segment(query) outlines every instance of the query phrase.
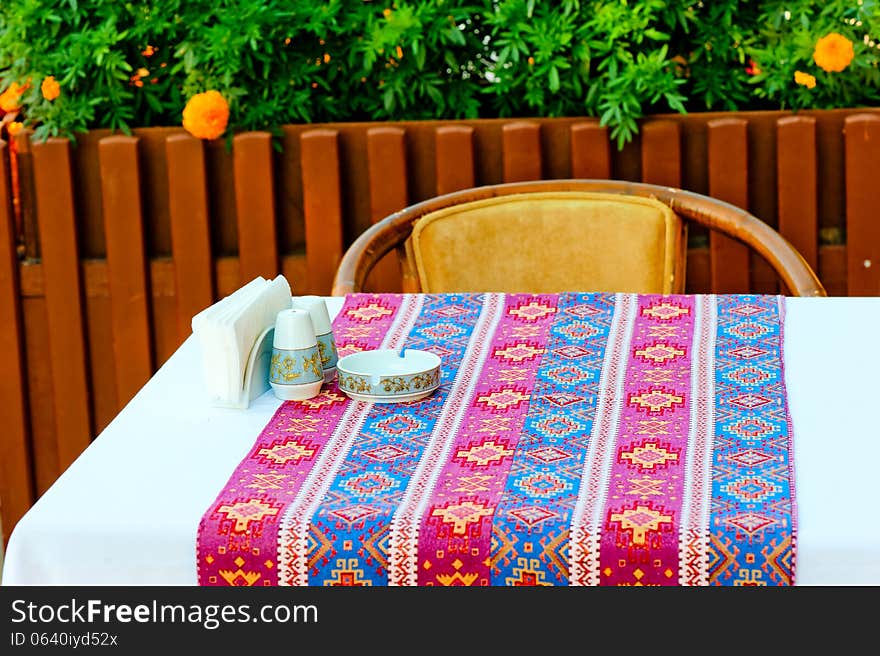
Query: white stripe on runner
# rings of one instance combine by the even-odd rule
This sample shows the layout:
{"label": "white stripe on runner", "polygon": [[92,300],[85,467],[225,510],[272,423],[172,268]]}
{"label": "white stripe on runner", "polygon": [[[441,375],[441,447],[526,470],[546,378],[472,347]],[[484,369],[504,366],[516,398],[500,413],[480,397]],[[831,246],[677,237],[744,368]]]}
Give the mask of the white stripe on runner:
{"label": "white stripe on runner", "polygon": [[[308,534],[312,516],[320,504],[348,454],[373,404],[366,402],[352,400],[300,489],[295,499],[287,509],[281,522],[278,545],[279,585],[308,586]],[[404,295],[397,315],[386,333],[380,348],[398,349],[403,346],[421,310],[424,296],[420,295]]]}
{"label": "white stripe on runner", "polygon": [[704,586],[708,584],[709,501],[711,493],[712,452],[714,432],[714,355],[717,321],[715,295],[700,295],[695,298],[695,319],[691,353],[691,378],[690,423],[686,458],[679,540],[679,583],[683,586]]}
{"label": "white stripe on runner", "polygon": [[425,509],[430,500],[438,477],[447,460],[463,417],[467,411],[492,343],[492,337],[502,316],[505,305],[505,294],[487,293],[484,298],[483,306],[449,393],[434,427],[428,444],[401,502],[392,519],[389,542],[388,582],[390,586],[416,586],[418,581],[418,536],[421,519]]}
{"label": "white stripe on runner", "polygon": [[597,408],[580,484],[578,499],[571,521],[569,558],[570,572],[570,585],[583,586],[600,584],[600,545],[603,511],[607,495],[607,489],[614,456],[618,426],[624,403],[624,386],[630,346],[638,303],[637,294],[615,294],[615,308],[600,379]]}

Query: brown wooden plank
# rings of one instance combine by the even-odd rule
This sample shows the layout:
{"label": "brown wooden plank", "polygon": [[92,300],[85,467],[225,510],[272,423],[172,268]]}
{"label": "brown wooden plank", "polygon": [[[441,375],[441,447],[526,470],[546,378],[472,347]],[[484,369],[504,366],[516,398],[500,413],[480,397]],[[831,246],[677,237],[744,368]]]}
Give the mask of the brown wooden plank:
{"label": "brown wooden plank", "polygon": [[516,182],[542,179],[542,153],[540,137],[540,126],[537,122],[525,121],[515,121],[504,125],[502,129],[503,157],[503,174],[504,182]]}
{"label": "brown wooden plank", "polygon": [[117,399],[121,405],[126,404],[149,379],[154,369],[151,341],[150,296],[146,270],[137,137],[119,135],[103,138],[99,143],[99,154],[105,237],[111,300],[112,340],[116,370]]}
{"label": "brown wooden plank", "polygon": [[[296,255],[287,255],[282,258],[281,263],[281,269],[282,273],[288,281],[307,280],[307,261],[305,255]],[[294,286],[291,292],[295,294],[299,293]]]}
{"label": "brown wooden plank", "polygon": [[191,321],[193,316],[214,302],[214,287],[205,159],[202,141],[185,134],[168,136],[165,142],[168,172],[168,187],[172,256],[175,262],[176,312],[176,328],[179,339],[183,341],[191,332]]}
{"label": "brown wooden plank", "polygon": [[446,125],[435,128],[435,137],[436,194],[441,195],[475,186],[474,151],[473,139],[474,130],[471,126]]}
{"label": "brown wooden plank", "polygon": [[183,341],[180,336],[177,321],[178,316],[176,298],[172,296],[162,296],[154,293],[152,299],[153,328],[152,333],[156,367],[160,367],[173,354]]}
{"label": "brown wooden plank", "polygon": [[880,296],[880,222],[877,215],[877,209],[880,205],[880,185],[877,174],[880,157],[880,116],[873,114],[856,114],[845,118],[844,134],[845,142],[847,265],[847,287],[849,296]]}
{"label": "brown wooden plank", "polygon": [[0,519],[4,545],[17,522],[34,501],[32,466],[28,443],[27,399],[25,393],[23,329],[18,280],[18,263],[15,245],[15,219],[10,182],[9,150],[5,142],[0,141],[0,315],[3,319],[0,323],[0,431]]}
{"label": "brown wooden plank", "polygon": [[[125,360],[118,363],[114,350],[114,331],[112,302],[108,292],[102,295],[85,295],[85,311],[88,364],[89,368],[91,408],[93,420],[93,431],[96,436],[104,429],[122,408],[118,399],[117,366],[125,367]],[[84,269],[84,286],[88,289],[89,280],[88,269]],[[106,278],[106,264],[103,268],[103,274]]]}
{"label": "brown wooden plank", "polygon": [[847,247],[843,245],[821,245],[818,250],[818,273],[828,296],[847,296]]}
{"label": "brown wooden plank", "polygon": [[302,174],[307,270],[305,285],[289,279],[294,294],[308,293],[312,294],[329,295],[335,273],[343,254],[343,219],[339,159],[338,130],[316,129],[302,133],[300,140],[300,157]]}
{"label": "brown wooden plank", "polygon": [[250,132],[236,135],[233,140],[234,178],[241,284],[245,284],[256,277],[274,278],[279,273],[273,172],[271,135],[267,132]]}
{"label": "brown wooden plank", "polygon": [[39,243],[35,213],[36,203],[33,178],[33,161],[30,137],[34,132],[27,128],[23,128],[15,136],[13,140],[16,148],[17,180],[19,196],[18,203],[19,233],[24,237],[24,244],[25,256],[29,258],[39,257]]}
{"label": "brown wooden plank", "polygon": [[[405,142],[405,130],[397,127],[378,127],[367,130],[367,145],[371,220],[374,224],[389,215],[406,207],[408,203],[408,193]],[[396,253],[391,252],[378,263],[369,278],[371,288],[383,292],[397,292],[402,289],[400,265]]]}
{"label": "brown wooden plank", "polygon": [[711,292],[711,285],[709,255],[709,249],[705,247],[697,248],[688,249],[686,261],[686,293],[691,294],[705,294]]}
{"label": "brown wooden plank", "polygon": [[47,490],[60,474],[58,462],[58,442],[56,432],[56,422],[54,396],[54,389],[59,386],[54,379],[52,368],[47,363],[49,356],[49,335],[47,303],[44,297],[22,299],[22,309],[25,340],[25,371],[27,379],[27,396],[29,400],[29,420],[31,440],[31,447],[35,492],[38,497]]}
{"label": "brown wooden plank", "polygon": [[45,142],[32,144],[38,227],[40,238],[49,335],[48,356],[53,378],[60,393],[54,395],[59,474],[90,444],[91,426],[88,379],[86,361],[82,298],[69,144],[68,139],[52,138]]}
{"label": "brown wooden plank", "polygon": [[[740,118],[724,118],[708,121],[709,195],[748,210],[747,135],[747,121]],[[750,289],[750,260],[748,247],[713,230],[709,235],[710,247],[710,263],[712,290],[717,293],[748,293]]]}
{"label": "brown wooden plank", "polygon": [[666,120],[647,121],[643,126],[641,134],[641,159],[642,181],[651,184],[680,188],[682,171],[680,126],[677,122]]}
{"label": "brown wooden plank", "polygon": [[570,129],[571,133],[571,165],[573,178],[590,179],[611,179],[611,164],[610,145],[607,128],[600,125],[596,122],[584,122],[573,124]]}
{"label": "brown wooden plank", "polygon": [[792,243],[814,270],[818,270],[818,219],[817,160],[815,118],[804,116],[783,117],[777,121],[777,201],[778,231]]}

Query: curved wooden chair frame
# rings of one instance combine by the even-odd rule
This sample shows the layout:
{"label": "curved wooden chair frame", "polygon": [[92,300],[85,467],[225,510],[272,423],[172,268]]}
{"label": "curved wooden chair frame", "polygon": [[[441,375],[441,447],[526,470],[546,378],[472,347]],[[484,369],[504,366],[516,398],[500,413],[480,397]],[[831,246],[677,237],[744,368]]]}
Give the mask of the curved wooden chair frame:
{"label": "curved wooden chair frame", "polygon": [[782,280],[793,296],[827,296],[826,291],[813,270],[794,247],[773,228],[745,210],[711,197],[675,188],[648,184],[613,180],[545,180],[482,186],[441,195],[413,205],[386,217],[363,232],[346,251],[337,270],[331,293],[336,296],[363,291],[366,277],[378,261],[394,248],[405,259],[404,245],[417,219],[437,210],[467,202],[508,195],[547,191],[572,191],[614,193],[654,198],[666,204],[684,220],[698,224],[738,240],[763,257]]}

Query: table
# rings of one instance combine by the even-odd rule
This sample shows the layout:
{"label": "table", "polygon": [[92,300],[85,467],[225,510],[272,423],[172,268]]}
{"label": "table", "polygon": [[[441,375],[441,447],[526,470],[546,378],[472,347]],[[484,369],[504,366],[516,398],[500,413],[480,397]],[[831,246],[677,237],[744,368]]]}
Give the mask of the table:
{"label": "table", "polygon": [[[19,522],[10,536],[3,573],[3,585],[196,585],[194,549],[199,519],[281,403],[269,392],[257,399],[247,411],[210,408],[202,390],[200,352],[192,335]],[[796,484],[798,508],[797,585],[880,585],[880,523],[876,522],[874,479],[880,456],[880,424],[877,416],[880,362],[877,338],[880,322],[880,298],[787,298],[785,337],[786,380],[794,432]],[[327,299],[332,316],[341,308],[342,298]]]}

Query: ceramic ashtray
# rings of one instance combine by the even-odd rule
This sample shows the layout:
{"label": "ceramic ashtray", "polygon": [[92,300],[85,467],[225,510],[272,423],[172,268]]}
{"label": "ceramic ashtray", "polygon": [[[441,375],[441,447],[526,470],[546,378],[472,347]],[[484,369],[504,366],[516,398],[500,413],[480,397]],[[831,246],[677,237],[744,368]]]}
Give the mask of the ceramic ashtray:
{"label": "ceramic ashtray", "polygon": [[409,349],[400,352],[390,349],[377,349],[350,354],[339,359],[337,365],[337,381],[339,389],[355,400],[379,403],[389,403],[419,400],[433,393],[440,385],[440,373],[441,359],[435,354],[425,351]]}

